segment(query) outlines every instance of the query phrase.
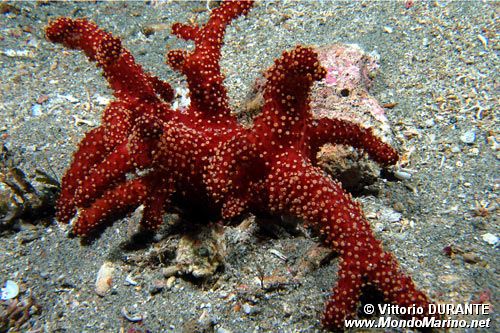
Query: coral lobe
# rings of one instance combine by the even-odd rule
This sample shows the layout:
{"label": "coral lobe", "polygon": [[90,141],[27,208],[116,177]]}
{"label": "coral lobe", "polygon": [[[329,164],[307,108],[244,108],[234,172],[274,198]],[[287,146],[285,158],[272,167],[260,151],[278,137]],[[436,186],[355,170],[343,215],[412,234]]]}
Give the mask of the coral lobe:
{"label": "coral lobe", "polygon": [[383,250],[379,241],[375,239],[359,205],[342,188],[340,183],[328,177],[315,164],[317,151],[326,143],[349,145],[364,151],[381,166],[395,164],[398,158],[396,151],[378,138],[370,130],[344,120],[312,117],[309,95],[313,83],[324,78],[326,74],[312,48],[300,46],[284,53],[266,73],[263,108],[251,127],[245,128],[231,115],[219,63],[223,37],[226,26],[234,19],[247,13],[253,3],[226,1],[211,12],[208,22],[201,27],[175,23],[172,32],[180,38],[194,41],[195,47],[192,52],[173,50],[167,56],[168,65],[186,75],[191,103],[186,112],[172,111],[170,104],[173,94],[170,84],[144,72],[118,39],[85,19],[60,18],[50,23],[46,30],[48,40],[82,51],[103,70],[116,98],[105,108],[101,126],[89,132],[81,142],[70,167],[63,179],[57,217],[63,224],[72,221],[73,232],[81,236],[87,236],[96,229],[111,222],[118,215],[130,212],[144,204],[141,226],[147,230],[156,230],[161,223],[163,214],[174,204],[203,210],[209,218],[227,220],[246,212],[278,215],[295,215],[324,235],[325,243],[340,254],[339,279],[324,313],[323,324],[330,328],[342,328],[344,319],[354,317],[364,288],[371,285],[382,292],[384,301],[403,306],[428,304],[429,300],[400,269],[394,257]]}

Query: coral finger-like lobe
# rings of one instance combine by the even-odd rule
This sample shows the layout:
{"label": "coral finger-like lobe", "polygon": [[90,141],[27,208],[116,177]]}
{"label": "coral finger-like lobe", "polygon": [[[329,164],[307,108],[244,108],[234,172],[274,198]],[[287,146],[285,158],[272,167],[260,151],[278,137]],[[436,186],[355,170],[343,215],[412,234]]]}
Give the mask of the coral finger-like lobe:
{"label": "coral finger-like lobe", "polygon": [[386,302],[403,306],[429,304],[429,300],[400,269],[395,258],[384,250],[373,234],[359,206],[337,181],[326,176],[316,165],[316,153],[326,143],[348,145],[366,152],[370,158],[383,166],[395,164],[398,158],[396,151],[373,134],[371,130],[345,120],[313,117],[310,107],[310,94],[313,83],[324,78],[327,73],[313,48],[298,46],[284,53],[265,74],[264,106],[250,127],[243,127],[230,112],[219,63],[225,28],[236,18],[247,13],[253,2],[247,1],[226,1],[211,12],[208,22],[201,26],[174,24],[172,32],[181,38],[194,41],[193,51],[171,50],[167,56],[167,64],[186,76],[190,94],[190,106],[181,112],[172,110],[170,104],[173,94],[168,83],[146,73],[123,46],[120,40],[86,20],[58,19],[50,23],[46,31],[49,40],[83,52],[101,68],[113,91],[116,99],[105,110],[100,127],[90,131],[82,141],[62,182],[62,190],[58,205],[58,219],[65,224],[71,220],[74,233],[85,238],[123,214],[130,213],[139,206],[144,206],[141,228],[153,231],[161,224],[164,213],[175,206],[188,214],[205,217],[208,221],[227,220],[244,213],[297,216],[323,236],[325,243],[340,254],[339,279],[327,304],[322,322],[327,328],[342,328],[344,319],[354,317],[366,288],[371,287],[379,291]]}

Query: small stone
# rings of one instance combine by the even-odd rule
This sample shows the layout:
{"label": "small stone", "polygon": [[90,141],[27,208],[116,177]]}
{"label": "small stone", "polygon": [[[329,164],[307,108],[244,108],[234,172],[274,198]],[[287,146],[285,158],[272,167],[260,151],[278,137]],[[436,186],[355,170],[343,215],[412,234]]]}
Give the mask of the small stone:
{"label": "small stone", "polygon": [[157,294],[164,290],[166,286],[166,282],[162,280],[155,280],[150,288],[150,294],[153,295]]}
{"label": "small stone", "polygon": [[283,312],[284,316],[288,317],[292,315],[293,311],[292,307],[287,303],[284,303],[283,306]]}
{"label": "small stone", "polygon": [[469,152],[471,154],[475,156],[477,156],[479,153],[479,149],[475,147],[473,148],[471,148]]}
{"label": "small stone", "polygon": [[432,127],[436,124],[435,123],[434,119],[431,118],[431,119],[426,120],[424,124],[425,124],[426,127]]}
{"label": "small stone", "polygon": [[459,281],[460,281],[460,279],[457,275],[451,274],[447,275],[444,275],[439,277],[439,280],[442,282],[446,284],[453,284]]}
{"label": "small stone", "polygon": [[102,297],[106,295],[106,294],[110,289],[112,285],[113,280],[114,264],[108,261],[103,263],[98,272],[95,285],[95,290],[96,294]]}
{"label": "small stone", "polygon": [[459,153],[461,150],[459,146],[454,146],[451,148],[451,152],[455,153]]}
{"label": "small stone", "polygon": [[48,100],[50,98],[46,95],[42,95],[38,97],[36,101],[37,104],[42,104]]}
{"label": "small stone", "polygon": [[399,171],[395,171],[394,174],[395,177],[400,180],[408,180],[413,176],[409,173],[404,171],[398,170]]}
{"label": "small stone", "polygon": [[17,283],[11,280],[7,280],[4,288],[0,288],[0,299],[2,300],[6,300],[16,298],[19,293],[19,287]]}
{"label": "small stone", "polygon": [[405,207],[402,203],[398,201],[399,202],[396,202],[393,206],[393,208],[395,211],[400,213],[405,211]]}
{"label": "small stone", "polygon": [[176,280],[176,277],[174,276],[170,276],[167,280],[165,285],[167,289],[171,289],[174,285]]}
{"label": "small stone", "polygon": [[383,28],[384,32],[389,33],[389,34],[393,33],[393,28],[389,26],[384,26]]}
{"label": "small stone", "polygon": [[480,41],[482,44],[484,48],[484,49],[488,49],[488,38],[485,37],[479,34],[477,36]]}
{"label": "small stone", "polygon": [[125,282],[126,285],[136,286],[138,283],[134,280],[130,274],[126,277]]}
{"label": "small stone", "polygon": [[166,267],[161,270],[163,276],[167,278],[174,276],[179,272],[179,267],[176,265],[171,265],[173,266]]}
{"label": "small stone", "polygon": [[477,263],[481,261],[481,258],[477,255],[476,254],[471,252],[467,252],[462,255],[463,259],[466,263],[473,264]]}
{"label": "small stone", "polygon": [[280,259],[284,261],[287,261],[287,258],[284,254],[279,251],[275,249],[271,249],[268,251]]}
{"label": "small stone", "polygon": [[143,320],[143,318],[142,314],[136,313],[130,313],[127,309],[126,307],[122,307],[121,312],[122,316],[126,319],[131,322],[139,322]]}
{"label": "small stone", "polygon": [[247,303],[243,304],[242,308],[245,314],[249,315],[253,314],[257,312],[256,307],[251,305]]}
{"label": "small stone", "polygon": [[42,106],[40,104],[36,104],[32,106],[31,110],[31,114],[33,117],[37,117],[41,115],[42,115]]}
{"label": "small stone", "polygon": [[67,100],[71,103],[77,103],[79,100],[73,96],[68,94],[69,95],[61,95],[59,96]]}
{"label": "small stone", "polygon": [[398,212],[394,211],[387,211],[386,213],[385,211],[381,217],[382,220],[385,220],[391,223],[395,223],[400,221],[402,217],[402,214]]}
{"label": "small stone", "polygon": [[222,327],[220,327],[216,329],[215,333],[232,333],[232,331],[224,328]]}
{"label": "small stone", "polygon": [[494,246],[497,245],[499,240],[497,236],[490,233],[487,233],[482,235],[482,239],[489,244]]}
{"label": "small stone", "polygon": [[99,95],[95,97],[94,96],[94,100],[100,105],[101,105],[105,106],[109,104],[111,100],[109,98]]}
{"label": "small stone", "polygon": [[460,138],[461,141],[467,144],[473,144],[475,141],[476,137],[474,129],[469,131],[465,132]]}

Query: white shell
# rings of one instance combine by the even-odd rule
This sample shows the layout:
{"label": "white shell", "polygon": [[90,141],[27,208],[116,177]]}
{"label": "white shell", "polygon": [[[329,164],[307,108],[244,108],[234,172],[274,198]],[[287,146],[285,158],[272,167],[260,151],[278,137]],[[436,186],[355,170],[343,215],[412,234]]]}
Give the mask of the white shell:
{"label": "white shell", "polygon": [[19,287],[17,283],[11,280],[7,280],[5,284],[5,287],[0,289],[0,299],[2,300],[6,300],[15,298],[19,293]]}

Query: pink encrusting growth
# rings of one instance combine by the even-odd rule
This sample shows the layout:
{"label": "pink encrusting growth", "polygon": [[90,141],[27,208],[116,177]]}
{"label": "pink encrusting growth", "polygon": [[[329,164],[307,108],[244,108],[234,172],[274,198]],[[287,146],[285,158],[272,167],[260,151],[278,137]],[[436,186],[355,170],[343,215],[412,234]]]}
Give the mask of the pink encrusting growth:
{"label": "pink encrusting growth", "polygon": [[340,254],[339,279],[324,313],[323,324],[329,328],[342,328],[344,319],[355,316],[363,291],[369,286],[379,290],[385,301],[402,306],[429,304],[429,300],[400,269],[395,258],[383,250],[379,241],[375,239],[359,205],[342,188],[340,183],[328,177],[315,164],[316,152],[326,143],[350,145],[365,152],[374,160],[384,166],[394,164],[398,158],[396,151],[378,138],[370,130],[344,120],[313,118],[309,98],[313,83],[324,78],[326,73],[312,48],[298,46],[282,55],[266,73],[265,102],[261,113],[254,120],[252,127],[244,129],[230,112],[219,63],[225,27],[234,19],[247,13],[253,3],[230,1],[213,10],[207,23],[201,27],[175,23],[172,31],[179,37],[194,41],[195,47],[191,52],[176,50],[168,52],[168,64],[186,76],[192,103],[184,113],[171,110],[172,90],[168,84],[144,72],[117,38],[84,19],[60,18],[50,23],[46,30],[48,39],[74,49],[80,49],[103,70],[116,98],[104,111],[101,126],[89,132],[82,141],[62,182],[62,191],[58,204],[58,220],[66,224],[71,221],[74,234],[85,236],[112,222],[120,214],[127,214],[143,204],[142,229],[154,231],[158,228],[166,211],[174,206],[202,211],[208,219],[230,219],[246,212],[296,216],[323,235],[325,243]]}

